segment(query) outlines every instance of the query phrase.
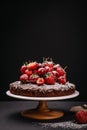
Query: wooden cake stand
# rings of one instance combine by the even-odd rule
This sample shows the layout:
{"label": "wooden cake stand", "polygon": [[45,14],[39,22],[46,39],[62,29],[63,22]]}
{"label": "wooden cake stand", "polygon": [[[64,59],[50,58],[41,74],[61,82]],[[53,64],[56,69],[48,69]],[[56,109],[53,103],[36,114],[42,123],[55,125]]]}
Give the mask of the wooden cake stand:
{"label": "wooden cake stand", "polygon": [[23,96],[15,95],[11,93],[9,92],[11,91],[7,91],[6,94],[11,97],[20,99],[31,100],[35,100],[39,101],[39,103],[36,109],[26,110],[21,112],[21,115],[28,118],[36,119],[43,120],[54,119],[62,117],[64,114],[62,111],[53,110],[48,108],[47,103],[47,101],[52,100],[61,100],[73,98],[78,96],[79,94],[79,92],[77,91],[71,95],[67,96],[55,97],[29,97]]}

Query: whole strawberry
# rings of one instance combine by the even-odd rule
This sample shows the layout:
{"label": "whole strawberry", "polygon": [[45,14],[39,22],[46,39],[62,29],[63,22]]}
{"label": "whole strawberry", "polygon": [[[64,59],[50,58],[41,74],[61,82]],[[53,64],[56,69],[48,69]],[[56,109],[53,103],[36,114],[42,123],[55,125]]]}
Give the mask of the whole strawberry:
{"label": "whole strawberry", "polygon": [[65,84],[67,80],[66,79],[66,75],[58,77],[58,83],[61,84]]}
{"label": "whole strawberry", "polygon": [[28,75],[26,74],[22,74],[20,77],[20,81],[25,82],[29,81],[28,80]]}
{"label": "whole strawberry", "polygon": [[76,122],[82,124],[87,123],[87,112],[86,112],[82,110],[81,110],[77,112],[75,116]]}
{"label": "whole strawberry", "polygon": [[38,75],[44,75],[46,72],[45,68],[39,68],[38,71]]}
{"label": "whole strawberry", "polygon": [[36,62],[29,62],[31,63],[27,64],[27,68],[30,70],[33,70],[38,68],[38,63]]}
{"label": "whole strawberry", "polygon": [[55,70],[57,71],[59,76],[63,76],[65,74],[65,70],[61,67],[59,67]]}
{"label": "whole strawberry", "polygon": [[20,71],[23,75],[24,74],[26,69],[27,69],[27,66],[25,64],[20,67]]}
{"label": "whole strawberry", "polygon": [[45,83],[48,84],[55,84],[55,77],[52,72],[48,72],[46,75],[45,79]]}
{"label": "whole strawberry", "polygon": [[37,83],[36,82],[39,77],[40,76],[36,74],[32,74],[31,76],[30,74],[29,81],[29,82],[33,83]]}

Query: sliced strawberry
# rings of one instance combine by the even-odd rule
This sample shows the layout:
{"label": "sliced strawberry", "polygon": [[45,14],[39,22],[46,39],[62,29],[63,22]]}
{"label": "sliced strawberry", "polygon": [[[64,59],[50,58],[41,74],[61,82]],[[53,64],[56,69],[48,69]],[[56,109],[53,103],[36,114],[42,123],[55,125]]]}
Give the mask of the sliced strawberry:
{"label": "sliced strawberry", "polygon": [[32,62],[28,64],[27,63],[27,67],[29,70],[33,70],[38,68],[38,63],[36,62]]}
{"label": "sliced strawberry", "polygon": [[32,74],[31,76],[30,74],[29,81],[29,82],[36,83],[36,82],[39,77],[40,76],[36,74]]}
{"label": "sliced strawberry", "polygon": [[44,78],[38,78],[36,82],[39,86],[40,85],[44,84]]}
{"label": "sliced strawberry", "polygon": [[29,81],[28,80],[28,75],[26,74],[22,74],[20,77],[20,81],[25,82]]}
{"label": "sliced strawberry", "polygon": [[66,76],[65,75],[63,76],[58,77],[58,83],[61,84],[65,84],[66,82]]}
{"label": "sliced strawberry", "polygon": [[55,82],[55,76],[50,72],[49,71],[46,75],[45,82],[47,84],[54,84]]}
{"label": "sliced strawberry", "polygon": [[20,69],[20,71],[23,75],[24,74],[26,69],[27,69],[27,66],[26,65],[22,65]]}
{"label": "sliced strawberry", "polygon": [[38,69],[38,75],[44,75],[46,73],[46,69],[41,67],[41,68]]}

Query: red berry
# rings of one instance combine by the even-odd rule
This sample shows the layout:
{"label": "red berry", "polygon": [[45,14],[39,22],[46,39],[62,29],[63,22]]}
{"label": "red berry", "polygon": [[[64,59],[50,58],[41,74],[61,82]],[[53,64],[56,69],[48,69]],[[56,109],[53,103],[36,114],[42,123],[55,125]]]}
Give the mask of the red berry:
{"label": "red berry", "polygon": [[29,77],[32,73],[32,71],[27,69],[25,71],[25,75],[26,73]]}
{"label": "red berry", "polygon": [[42,63],[43,67],[48,66],[52,68],[53,68],[54,63],[51,61],[45,61],[47,62],[43,62],[43,65]]}
{"label": "red berry", "polygon": [[58,72],[54,70],[52,72],[54,76],[58,77]]}
{"label": "red berry", "polygon": [[54,84],[55,82],[55,76],[50,72],[49,71],[46,75],[45,82],[47,84]]}
{"label": "red berry", "polygon": [[57,81],[58,76],[58,72],[54,70],[52,72],[55,77],[55,81]]}
{"label": "red berry", "polygon": [[28,64],[27,63],[27,67],[30,71],[31,70],[37,69],[38,65],[38,63],[36,62],[32,62]]}
{"label": "red berry", "polygon": [[65,75],[63,76],[58,77],[58,83],[61,84],[65,84],[66,82],[66,76]]}
{"label": "red berry", "polygon": [[52,67],[56,70],[59,66],[60,68],[60,64],[57,64]]}
{"label": "red berry", "polygon": [[20,77],[20,81],[24,82],[27,81],[28,81],[28,75],[26,74],[22,74]]}
{"label": "red berry", "polygon": [[22,65],[20,69],[21,73],[24,74],[26,69],[27,69],[27,66],[26,65]]}
{"label": "red berry", "polygon": [[33,70],[33,74],[37,74],[38,70],[34,69],[36,70]]}
{"label": "red berry", "polygon": [[49,67],[52,68],[53,68],[54,63],[51,61],[49,61],[47,62]]}
{"label": "red berry", "polygon": [[39,76],[40,75],[44,75],[46,71],[45,68],[39,68],[38,71]]}
{"label": "red berry", "polygon": [[48,72],[52,71],[54,69],[52,67],[46,66],[45,67],[45,71]]}
{"label": "red berry", "polygon": [[80,110],[80,111],[76,113],[75,118],[77,122],[78,123],[82,123],[80,124],[84,123],[87,123],[87,112],[86,112],[82,110]]}
{"label": "red berry", "polygon": [[29,82],[36,83],[36,82],[39,77],[37,74],[32,74],[31,76],[30,74],[29,81]]}
{"label": "red berry", "polygon": [[36,82],[39,86],[40,85],[44,84],[44,78],[38,78]]}
{"label": "red berry", "polygon": [[63,76],[65,74],[65,70],[61,67],[59,67],[55,70],[58,72],[58,76]]}

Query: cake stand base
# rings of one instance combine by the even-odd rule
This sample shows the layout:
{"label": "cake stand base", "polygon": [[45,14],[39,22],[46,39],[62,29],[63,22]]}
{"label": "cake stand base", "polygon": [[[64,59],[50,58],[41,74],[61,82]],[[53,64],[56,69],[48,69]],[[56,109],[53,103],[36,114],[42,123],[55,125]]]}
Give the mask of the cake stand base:
{"label": "cake stand base", "polygon": [[62,117],[64,114],[62,111],[57,111],[48,109],[46,102],[47,101],[39,101],[39,104],[37,108],[36,109],[26,110],[22,112],[21,113],[22,116],[25,117],[35,119],[46,120],[50,119],[54,119]]}

